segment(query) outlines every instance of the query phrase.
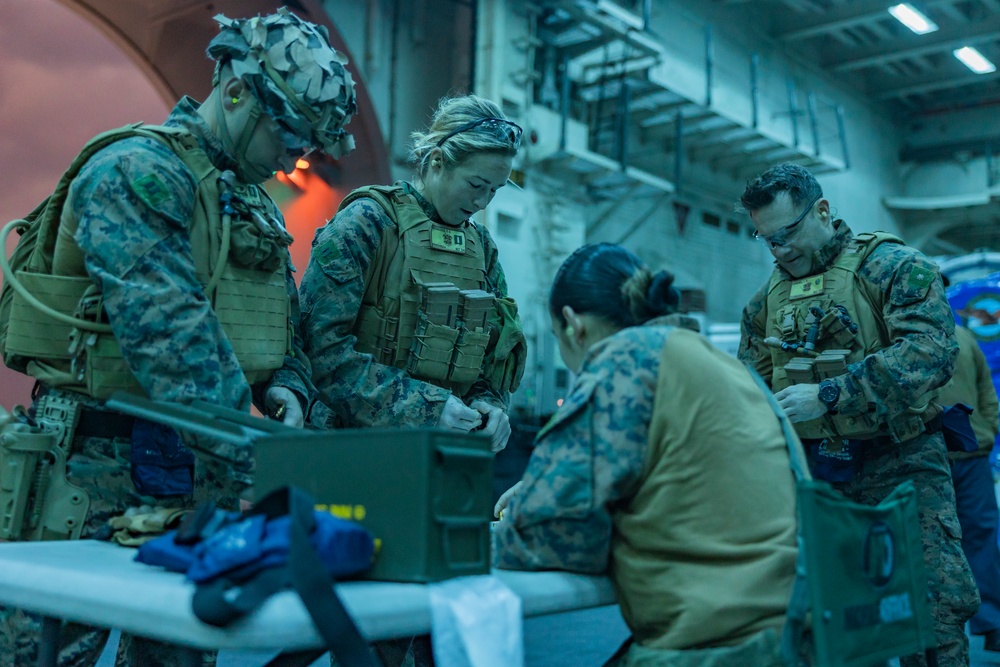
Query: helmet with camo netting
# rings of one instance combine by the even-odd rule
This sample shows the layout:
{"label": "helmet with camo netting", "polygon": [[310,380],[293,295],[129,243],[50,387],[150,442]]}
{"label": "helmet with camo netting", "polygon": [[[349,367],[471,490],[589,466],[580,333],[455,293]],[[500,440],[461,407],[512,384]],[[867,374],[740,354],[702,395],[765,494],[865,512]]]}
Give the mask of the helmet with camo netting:
{"label": "helmet with camo netting", "polygon": [[266,113],[294,136],[336,158],[346,154],[355,147],[353,137],[343,129],[357,109],[352,77],[344,66],[348,59],[330,45],[326,28],[300,19],[283,6],[275,14],[247,19],[230,19],[220,14],[214,18],[221,26],[220,33],[210,43],[206,53],[217,61],[216,78],[220,66],[229,63],[234,74],[245,81]]}

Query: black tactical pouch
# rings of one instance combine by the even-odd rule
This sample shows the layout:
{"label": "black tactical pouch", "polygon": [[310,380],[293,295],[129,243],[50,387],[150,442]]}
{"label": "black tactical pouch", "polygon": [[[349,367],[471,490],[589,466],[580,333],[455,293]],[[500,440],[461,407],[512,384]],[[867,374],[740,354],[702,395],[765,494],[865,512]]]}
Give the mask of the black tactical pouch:
{"label": "black tactical pouch", "polygon": [[183,443],[179,435],[174,429],[137,418],[132,430],[131,451],[132,449],[131,478],[139,494],[156,497],[190,496],[194,490],[193,482],[195,459],[193,454]]}

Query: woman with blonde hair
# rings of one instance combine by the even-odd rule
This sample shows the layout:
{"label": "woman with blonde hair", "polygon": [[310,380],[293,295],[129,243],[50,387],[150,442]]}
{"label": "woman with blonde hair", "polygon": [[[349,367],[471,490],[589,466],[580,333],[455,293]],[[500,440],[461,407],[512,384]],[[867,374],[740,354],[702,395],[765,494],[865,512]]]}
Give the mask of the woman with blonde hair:
{"label": "woman with blonde hair", "polygon": [[343,200],[335,217],[318,231],[300,289],[305,350],[313,365],[313,379],[330,414],[312,417],[318,426],[438,426],[467,431],[478,428],[491,438],[493,452],[503,448],[511,431],[506,413],[510,392],[516,388],[523,370],[525,346],[515,303],[509,296],[496,245],[486,228],[472,219],[507,183],[523,132],[492,101],[473,95],[441,99],[428,129],[413,133],[410,157],[415,170],[414,181],[356,189]]}

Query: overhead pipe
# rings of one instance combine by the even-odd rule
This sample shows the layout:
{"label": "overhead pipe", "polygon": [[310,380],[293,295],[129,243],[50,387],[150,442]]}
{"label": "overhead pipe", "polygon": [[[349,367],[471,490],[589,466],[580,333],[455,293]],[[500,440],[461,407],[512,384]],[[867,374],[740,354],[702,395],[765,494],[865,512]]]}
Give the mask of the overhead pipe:
{"label": "overhead pipe", "polygon": [[819,157],[821,152],[820,145],[820,138],[816,94],[811,90],[807,95],[807,107],[811,132],[813,141],[814,155]]}
{"label": "overhead pipe", "polygon": [[679,108],[676,113],[675,130],[675,158],[674,162],[675,172],[674,178],[675,192],[679,193],[682,189],[683,177],[683,116],[682,112]]}
{"label": "overhead pipe", "polygon": [[798,123],[798,116],[799,112],[797,102],[797,93],[794,80],[790,76],[787,80],[787,89],[789,110],[789,114],[793,138],[793,146],[798,149],[800,142]]}
{"label": "overhead pipe", "polygon": [[985,146],[985,152],[984,156],[987,181],[987,188],[990,189],[995,185],[996,181],[993,168],[993,156],[990,143]]}
{"label": "overhead pipe", "polygon": [[850,163],[846,138],[845,121],[845,116],[843,106],[840,104],[836,104],[836,113],[838,132],[841,144],[842,155],[845,169],[850,168]]}
{"label": "overhead pipe", "polygon": [[630,104],[631,98],[629,80],[623,76],[620,82],[617,131],[617,158],[623,171],[626,169],[628,161],[629,124]]}
{"label": "overhead pipe", "polygon": [[568,122],[570,106],[570,85],[568,57],[564,55],[559,66],[559,71],[561,76],[560,85],[560,99],[559,103],[560,111],[560,128],[559,149],[562,154],[566,151],[567,145]]}
{"label": "overhead pipe", "polygon": [[705,108],[711,108],[712,104],[712,97],[714,70],[714,61],[713,48],[712,29],[712,25],[705,25],[705,57],[706,79]]}

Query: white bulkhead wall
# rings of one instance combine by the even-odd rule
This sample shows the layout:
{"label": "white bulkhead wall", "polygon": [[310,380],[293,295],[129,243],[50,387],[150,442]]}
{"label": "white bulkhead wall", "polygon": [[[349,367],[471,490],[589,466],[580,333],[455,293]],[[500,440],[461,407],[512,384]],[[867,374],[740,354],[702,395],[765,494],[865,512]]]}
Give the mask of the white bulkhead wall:
{"label": "white bulkhead wall", "polygon": [[[545,162],[545,155],[559,150],[562,124],[558,108],[548,108],[536,99],[535,84],[545,73],[535,71],[535,50],[540,47],[533,8],[547,4],[510,0],[476,0],[474,8],[449,0],[327,0],[324,5],[350,49],[351,69],[365,82],[374,107],[359,112],[376,114],[392,160],[394,178],[410,177],[404,162],[409,132],[425,125],[439,96],[473,91],[502,103],[506,113],[525,128],[524,147],[515,165],[524,188],[505,187],[480,219],[498,242],[511,293],[519,302],[531,353],[524,383],[515,400],[522,409],[539,414],[553,411],[565,380],[549,329],[546,301],[555,270],[568,253],[586,241],[620,241],[657,269],[668,268],[677,274],[679,287],[705,290],[708,322],[737,322],[744,303],[770,274],[771,255],[751,238],[749,217],[733,209],[749,175],[718,166],[726,160],[699,160],[698,154],[684,156],[682,178],[674,192],[674,156],[645,155],[644,170],[655,175],[654,194],[602,200],[587,184],[589,176]],[[899,139],[893,126],[871,104],[796,62],[793,54],[754,37],[752,26],[712,25],[714,68],[712,107],[749,128],[751,121],[749,73],[750,54],[760,54],[760,126],[777,135],[788,134],[787,81],[791,76],[803,97],[807,91],[843,105],[848,168],[818,175],[834,210],[857,231],[899,231],[881,198],[900,192]],[[653,0],[648,37],[663,46],[659,63],[648,72],[697,102],[705,100],[705,28],[710,22],[698,3]],[[588,128],[581,121],[569,121],[566,143],[586,151]],[[808,120],[799,118],[801,132],[808,136]],[[687,209],[683,226],[677,212]]]}

